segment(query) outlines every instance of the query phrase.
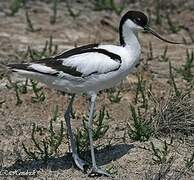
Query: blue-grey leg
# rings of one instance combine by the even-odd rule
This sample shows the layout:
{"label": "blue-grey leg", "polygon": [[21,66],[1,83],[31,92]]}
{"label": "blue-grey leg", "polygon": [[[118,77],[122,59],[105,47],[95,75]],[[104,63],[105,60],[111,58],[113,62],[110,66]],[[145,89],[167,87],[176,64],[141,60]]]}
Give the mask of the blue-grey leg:
{"label": "blue-grey leg", "polygon": [[93,94],[91,97],[91,103],[89,115],[88,128],[89,139],[91,151],[92,164],[92,168],[90,174],[89,174],[90,176],[95,175],[100,175],[111,176],[108,173],[97,167],[95,156],[93,142],[93,128],[92,130],[93,124],[93,116],[95,108],[96,94]]}
{"label": "blue-grey leg", "polygon": [[75,94],[73,94],[70,101],[66,111],[64,115],[65,121],[66,121],[67,129],[70,140],[70,144],[72,152],[72,156],[77,167],[83,171],[85,171],[85,169],[84,169],[86,164],[85,163],[82,159],[80,159],[77,152],[77,148],[76,147],[74,134],[73,134],[70,121],[71,111],[72,113],[72,107],[75,96]]}

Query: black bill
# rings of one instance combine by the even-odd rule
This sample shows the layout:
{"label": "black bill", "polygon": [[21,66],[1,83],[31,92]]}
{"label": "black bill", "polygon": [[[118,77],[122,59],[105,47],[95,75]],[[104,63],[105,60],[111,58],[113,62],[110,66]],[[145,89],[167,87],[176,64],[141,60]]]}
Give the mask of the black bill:
{"label": "black bill", "polygon": [[157,33],[150,28],[149,26],[145,26],[144,29],[146,31],[151,33],[158,38],[168,43],[175,44],[181,44],[183,43],[171,41],[167,40],[162,37]]}

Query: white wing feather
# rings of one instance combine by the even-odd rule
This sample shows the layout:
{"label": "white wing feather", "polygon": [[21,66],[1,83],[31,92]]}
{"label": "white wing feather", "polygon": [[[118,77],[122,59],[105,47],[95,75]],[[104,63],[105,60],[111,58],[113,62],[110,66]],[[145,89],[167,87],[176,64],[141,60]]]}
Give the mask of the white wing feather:
{"label": "white wing feather", "polygon": [[105,73],[116,69],[119,68],[120,64],[120,63],[115,60],[111,59],[109,56],[96,52],[88,52],[90,53],[85,53],[77,55],[72,56],[68,58],[64,59],[62,64],[65,66],[68,66],[76,68],[76,70],[80,72],[86,76],[94,72],[103,73]]}
{"label": "white wing feather", "polygon": [[51,74],[57,73],[55,72],[58,72],[50,67],[40,64],[38,64],[34,63],[30,65],[29,68],[31,68],[39,72]]}

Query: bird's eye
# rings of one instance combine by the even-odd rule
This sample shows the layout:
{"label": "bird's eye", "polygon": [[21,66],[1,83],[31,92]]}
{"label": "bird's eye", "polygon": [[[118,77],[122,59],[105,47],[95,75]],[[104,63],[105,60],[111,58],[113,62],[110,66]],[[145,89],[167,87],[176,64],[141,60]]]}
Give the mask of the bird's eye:
{"label": "bird's eye", "polygon": [[139,24],[140,21],[141,23],[141,19],[139,18],[137,18],[133,20],[135,23]]}

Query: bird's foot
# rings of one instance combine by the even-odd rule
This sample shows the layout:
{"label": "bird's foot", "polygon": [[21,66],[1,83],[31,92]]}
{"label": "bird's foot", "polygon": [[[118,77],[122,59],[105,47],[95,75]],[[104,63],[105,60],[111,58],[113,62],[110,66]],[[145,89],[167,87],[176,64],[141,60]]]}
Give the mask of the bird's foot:
{"label": "bird's foot", "polygon": [[97,167],[92,167],[91,172],[89,174],[90,177],[95,176],[104,176],[111,177],[111,175],[104,170],[101,169]]}
{"label": "bird's foot", "polygon": [[77,154],[73,154],[72,156],[74,160],[76,166],[81,170],[85,172],[87,171],[88,166],[85,162],[85,161],[80,158],[79,157]]}

